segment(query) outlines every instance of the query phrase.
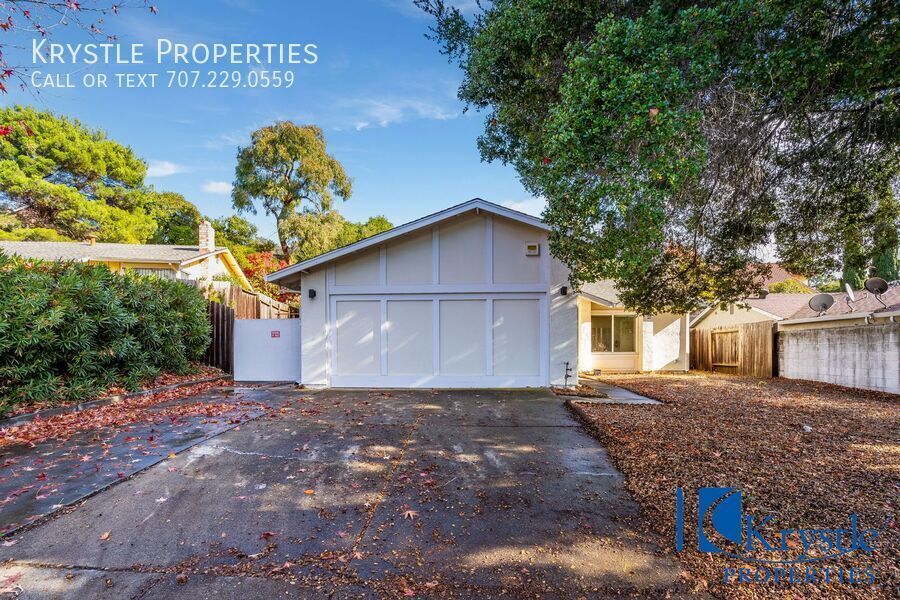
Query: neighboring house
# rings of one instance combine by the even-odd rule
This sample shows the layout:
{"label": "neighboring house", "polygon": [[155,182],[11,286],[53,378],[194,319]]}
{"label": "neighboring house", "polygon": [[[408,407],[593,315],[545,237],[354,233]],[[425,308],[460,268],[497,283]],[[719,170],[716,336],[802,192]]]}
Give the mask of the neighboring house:
{"label": "neighboring house", "polygon": [[835,300],[831,308],[821,315],[812,310],[807,303],[817,294],[764,294],[759,297],[744,299],[723,309],[716,306],[709,307],[696,315],[691,322],[691,328],[702,328],[707,329],[766,321],[778,322],[778,330],[842,327],[889,320],[900,315],[900,286],[893,286],[882,297],[883,304],[865,290],[855,292],[856,301],[848,303],[846,293],[830,293]]}
{"label": "neighboring house", "polygon": [[804,307],[807,307],[809,300],[816,294],[795,294],[761,293],[758,297],[746,298],[737,303],[732,303],[723,308],[716,305],[710,306],[696,314],[691,321],[691,328],[713,328],[727,326],[732,326],[767,321],[782,321],[791,317]]}
{"label": "neighboring house", "polygon": [[215,232],[211,223],[204,221],[199,226],[199,245],[168,245],[97,243],[92,239],[82,242],[20,242],[0,241],[0,250],[8,254],[16,254],[25,258],[47,260],[67,260],[105,264],[116,273],[131,270],[143,274],[151,274],[166,278],[194,280],[209,283],[217,276],[229,276],[239,282],[243,288],[252,291],[252,287],[228,248],[215,246]]}
{"label": "neighboring house", "polygon": [[761,289],[770,289],[773,284],[783,282],[789,280],[794,280],[803,285],[809,286],[809,279],[804,276],[796,274],[790,272],[778,263],[769,263],[770,269],[770,273],[768,277],[760,279],[757,284]]}
{"label": "neighboring house", "polygon": [[876,323],[896,322],[900,316],[900,286],[896,285],[881,296],[881,302],[873,295],[863,290],[854,293],[855,301],[848,302],[848,295],[844,293],[834,293],[830,294],[835,300],[833,305],[821,315],[805,305],[785,320],[779,323],[779,330],[819,329]]}
{"label": "neighboring house", "polygon": [[478,198],[269,274],[266,280],[301,292],[301,382],[308,386],[363,387],[518,387],[575,384],[578,370],[688,370],[687,315],[665,315],[645,320],[621,308],[613,287],[602,283],[585,285],[580,292],[570,289],[568,268],[548,254],[548,226],[539,219]]}

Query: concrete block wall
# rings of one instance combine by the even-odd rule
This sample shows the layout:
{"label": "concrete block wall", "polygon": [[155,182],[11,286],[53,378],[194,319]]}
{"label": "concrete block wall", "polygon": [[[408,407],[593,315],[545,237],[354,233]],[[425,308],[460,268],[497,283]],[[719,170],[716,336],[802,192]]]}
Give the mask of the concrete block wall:
{"label": "concrete block wall", "polygon": [[887,323],[825,329],[781,330],[778,335],[779,372],[781,377],[825,382],[851,387],[896,393],[900,393],[900,323]]}

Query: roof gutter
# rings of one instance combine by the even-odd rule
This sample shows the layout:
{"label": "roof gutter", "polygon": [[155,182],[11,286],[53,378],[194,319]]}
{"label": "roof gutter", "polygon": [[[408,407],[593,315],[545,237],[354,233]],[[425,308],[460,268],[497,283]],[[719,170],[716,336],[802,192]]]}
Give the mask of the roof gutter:
{"label": "roof gutter", "polygon": [[780,321],[779,324],[784,325],[838,321],[843,320],[866,319],[873,316],[884,316],[884,314],[879,315],[870,311],[868,312],[857,312],[826,316],[795,319],[789,319]]}

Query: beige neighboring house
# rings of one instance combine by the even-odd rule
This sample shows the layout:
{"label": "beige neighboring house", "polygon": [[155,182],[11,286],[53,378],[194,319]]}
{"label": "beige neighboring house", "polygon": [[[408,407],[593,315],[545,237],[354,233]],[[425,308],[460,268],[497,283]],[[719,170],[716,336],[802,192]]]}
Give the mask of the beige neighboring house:
{"label": "beige neighboring house", "polygon": [[821,315],[809,308],[809,300],[818,294],[762,294],[758,297],[748,298],[724,308],[713,306],[697,313],[691,321],[691,327],[708,329],[767,321],[778,322],[778,330],[819,329],[892,321],[900,317],[900,286],[894,285],[881,298],[881,303],[874,295],[862,290],[854,293],[855,301],[848,302],[848,293],[831,293],[835,303]]}
{"label": "beige neighboring house", "polygon": [[252,290],[252,286],[227,247],[215,247],[215,231],[211,223],[204,221],[199,226],[199,245],[172,245],[97,243],[92,239],[81,242],[68,242],[0,241],[0,250],[7,254],[15,254],[25,258],[45,260],[65,260],[106,264],[113,272],[124,272],[130,270],[141,274],[158,276],[178,280],[192,280],[208,284],[218,276],[229,276],[239,282],[245,290]]}
{"label": "beige neighboring house", "polygon": [[[299,362],[302,383],[311,387],[418,388],[537,387],[576,383],[578,370],[688,370],[687,315],[663,315],[646,320],[622,308],[613,287],[603,281],[572,290],[567,267],[549,255],[548,225],[539,219],[477,198],[269,274],[266,280],[302,292]],[[266,339],[272,348],[279,342]]]}
{"label": "beige neighboring house", "polygon": [[737,303],[732,303],[723,308],[716,305],[711,306],[695,314],[691,321],[691,328],[701,328],[708,329],[727,326],[734,326],[767,321],[772,322],[779,322],[790,318],[803,308],[807,307],[809,300],[816,294],[796,294],[762,293],[757,297],[746,298]]}

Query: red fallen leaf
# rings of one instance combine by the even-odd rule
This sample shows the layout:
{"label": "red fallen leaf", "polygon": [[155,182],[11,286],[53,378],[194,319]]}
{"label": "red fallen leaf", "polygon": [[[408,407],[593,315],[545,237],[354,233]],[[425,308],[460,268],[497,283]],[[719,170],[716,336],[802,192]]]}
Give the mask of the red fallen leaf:
{"label": "red fallen leaf", "polygon": [[36,478],[40,481],[44,481],[47,479],[47,475],[44,473],[42,472],[38,474]]}
{"label": "red fallen leaf", "polygon": [[16,572],[3,580],[3,584],[4,586],[12,584],[17,582],[22,579],[23,573],[21,572]]}
{"label": "red fallen leaf", "polygon": [[543,159],[542,157],[542,163],[545,165],[550,163],[551,161],[552,160],[548,157],[544,157]]}
{"label": "red fallen leaf", "polygon": [[117,477],[120,478],[125,478],[126,476],[127,475],[123,472],[117,472]]}
{"label": "red fallen leaf", "polygon": [[265,531],[260,535],[260,539],[267,541],[276,536],[278,534],[277,533],[269,531]]}

